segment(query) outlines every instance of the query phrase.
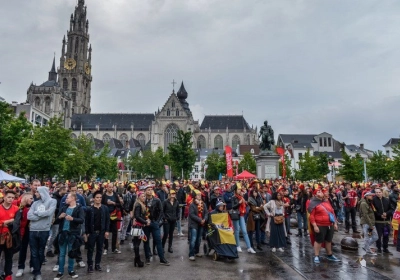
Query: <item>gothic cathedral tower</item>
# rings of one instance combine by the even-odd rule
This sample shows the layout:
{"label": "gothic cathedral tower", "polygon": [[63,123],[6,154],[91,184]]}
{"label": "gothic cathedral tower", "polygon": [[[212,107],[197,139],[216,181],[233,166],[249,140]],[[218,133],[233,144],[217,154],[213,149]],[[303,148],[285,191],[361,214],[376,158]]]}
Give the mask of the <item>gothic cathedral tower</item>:
{"label": "gothic cathedral tower", "polygon": [[60,67],[58,72],[59,76],[59,83],[65,91],[69,92],[73,103],[72,108],[72,114],[88,114],[92,111],[90,106],[91,98],[91,84],[92,80],[91,69],[91,55],[92,49],[90,44],[89,46],[89,22],[87,18],[87,8],[85,5],[84,0],[79,0],[75,10],[74,14],[71,14],[70,23],[70,28],[67,32],[67,42],[64,35],[62,43],[62,48],[60,62]]}

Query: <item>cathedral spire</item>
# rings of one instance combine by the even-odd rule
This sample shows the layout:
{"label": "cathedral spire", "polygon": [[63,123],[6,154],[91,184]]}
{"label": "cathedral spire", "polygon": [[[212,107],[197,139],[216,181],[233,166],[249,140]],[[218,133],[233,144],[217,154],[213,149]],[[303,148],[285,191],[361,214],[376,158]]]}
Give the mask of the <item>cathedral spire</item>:
{"label": "cathedral spire", "polygon": [[185,100],[188,96],[188,94],[184,86],[183,81],[182,81],[181,85],[177,93],[177,97],[181,100]]}
{"label": "cathedral spire", "polygon": [[49,76],[48,80],[51,81],[57,81],[57,73],[55,69],[55,57],[54,55],[52,67],[50,73],[49,71]]}

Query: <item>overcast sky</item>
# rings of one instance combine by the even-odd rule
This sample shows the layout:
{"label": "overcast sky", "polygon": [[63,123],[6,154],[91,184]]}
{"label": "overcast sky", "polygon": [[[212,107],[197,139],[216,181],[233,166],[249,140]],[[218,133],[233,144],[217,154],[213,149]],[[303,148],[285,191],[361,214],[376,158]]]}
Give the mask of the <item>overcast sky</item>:
{"label": "overcast sky", "polygon": [[[250,125],[260,127],[267,118],[276,134],[316,134],[328,131],[339,141],[351,144],[365,143],[366,148],[378,150],[392,137],[400,137],[398,110],[400,103],[400,0],[359,1],[301,0],[250,1],[174,0],[87,0],[90,40],[92,47],[92,113],[108,112],[151,113],[162,107],[172,91],[172,80],[183,81],[189,94],[188,101],[195,118],[201,122],[205,114],[243,114]],[[31,80],[38,85],[47,79],[55,51],[58,67],[62,39],[68,28],[70,15],[74,10],[77,0],[12,0],[1,0],[0,19],[0,95],[8,101],[24,102]]]}

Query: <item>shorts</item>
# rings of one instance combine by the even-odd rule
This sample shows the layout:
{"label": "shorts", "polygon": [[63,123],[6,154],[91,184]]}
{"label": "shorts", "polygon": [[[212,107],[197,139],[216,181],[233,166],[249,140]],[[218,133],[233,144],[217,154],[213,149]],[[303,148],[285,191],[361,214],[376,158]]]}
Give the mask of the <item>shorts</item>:
{"label": "shorts", "polygon": [[319,233],[315,233],[314,231],[315,237],[315,242],[319,243],[320,244],[326,242],[331,243],[333,239],[334,231],[334,227],[333,225],[331,226],[318,226],[319,230]]}

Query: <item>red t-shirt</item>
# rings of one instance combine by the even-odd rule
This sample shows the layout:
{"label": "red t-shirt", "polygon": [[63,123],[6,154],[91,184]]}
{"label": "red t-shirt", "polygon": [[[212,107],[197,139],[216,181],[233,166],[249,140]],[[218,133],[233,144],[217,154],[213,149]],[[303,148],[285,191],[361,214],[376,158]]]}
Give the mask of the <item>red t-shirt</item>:
{"label": "red t-shirt", "polygon": [[345,203],[345,207],[356,207],[357,203],[358,195],[357,197],[357,192],[353,190],[351,190],[347,192],[348,196],[348,199],[344,199]]}
{"label": "red t-shirt", "polygon": [[6,220],[14,219],[15,215],[19,209],[16,205],[11,205],[9,209],[7,209],[2,205],[0,205],[0,232],[3,233],[7,233],[8,231],[8,227],[3,225]]}
{"label": "red t-shirt", "polygon": [[328,212],[334,214],[334,211],[328,201],[324,201],[313,209],[310,215],[309,220],[310,218],[310,223],[313,224],[314,222],[319,226],[331,226],[332,224],[330,220]]}

